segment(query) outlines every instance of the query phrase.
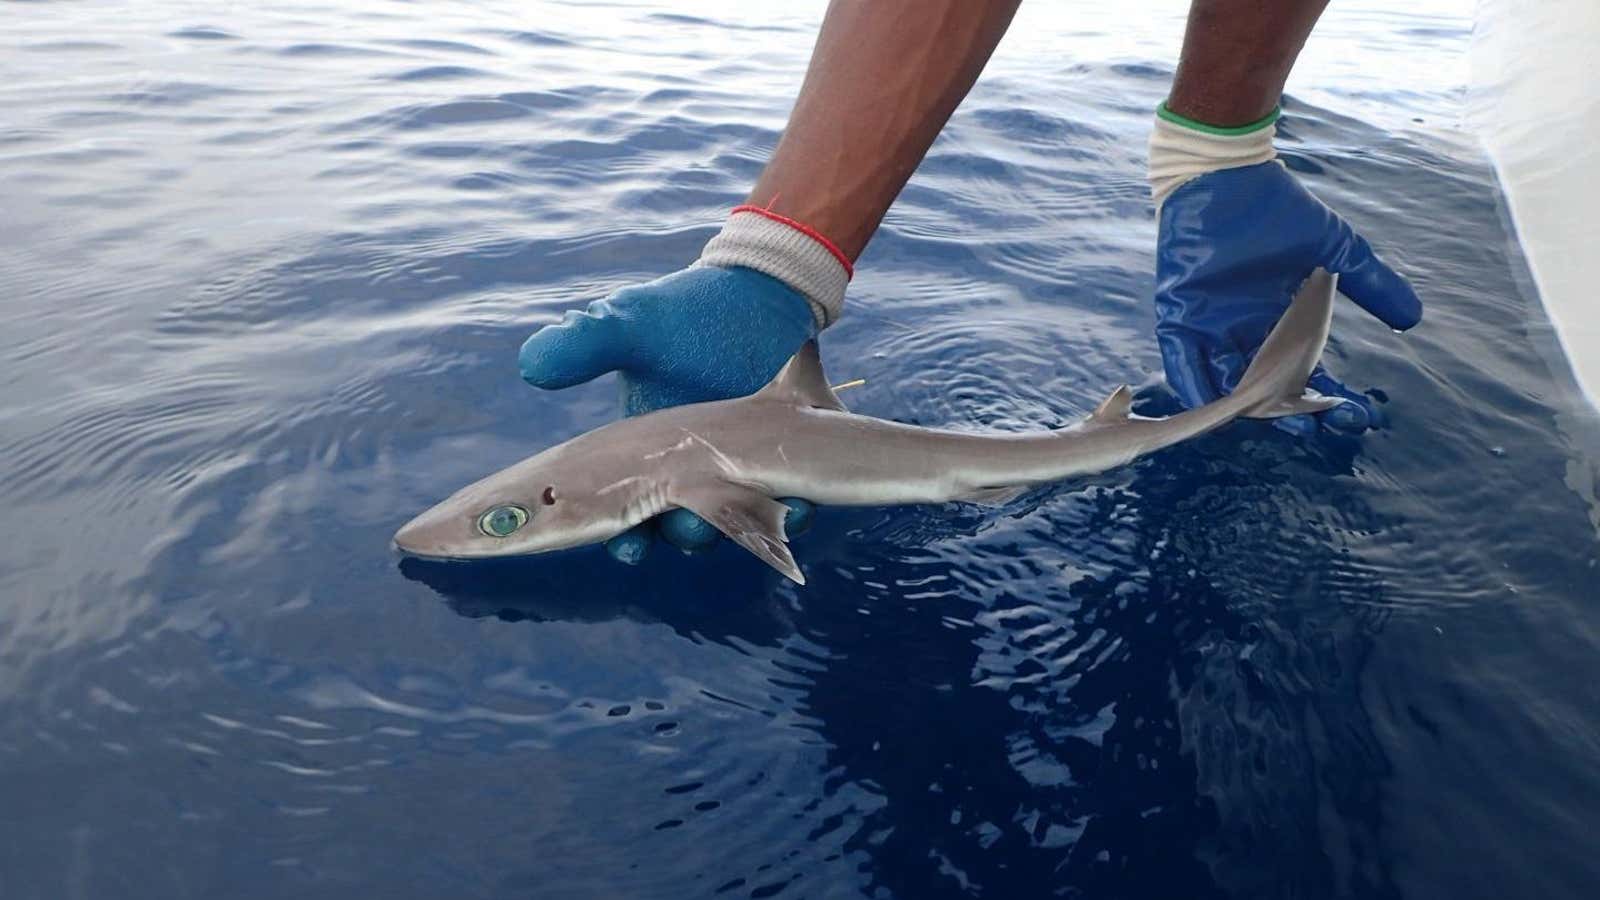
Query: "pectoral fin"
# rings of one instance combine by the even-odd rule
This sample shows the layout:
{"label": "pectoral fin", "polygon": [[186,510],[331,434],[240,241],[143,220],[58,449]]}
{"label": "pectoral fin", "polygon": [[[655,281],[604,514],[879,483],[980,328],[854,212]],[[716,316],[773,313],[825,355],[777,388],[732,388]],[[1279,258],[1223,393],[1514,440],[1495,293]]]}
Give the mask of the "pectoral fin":
{"label": "pectoral fin", "polygon": [[722,480],[705,480],[674,487],[668,494],[669,502],[695,513],[733,540],[798,584],[805,585],[805,580],[786,544],[785,521],[789,508],[751,485]]}

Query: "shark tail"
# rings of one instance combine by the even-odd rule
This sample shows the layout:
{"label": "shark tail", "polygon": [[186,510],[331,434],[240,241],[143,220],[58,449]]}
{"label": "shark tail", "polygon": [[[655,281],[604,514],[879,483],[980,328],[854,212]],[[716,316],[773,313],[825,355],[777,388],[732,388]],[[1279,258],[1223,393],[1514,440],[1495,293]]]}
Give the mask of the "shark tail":
{"label": "shark tail", "polygon": [[1323,411],[1343,403],[1342,399],[1324,396],[1307,389],[1307,382],[1322,354],[1330,329],[1336,277],[1320,268],[1313,271],[1296,293],[1290,305],[1270,332],[1228,399],[1244,405],[1239,415],[1250,418],[1272,418]]}

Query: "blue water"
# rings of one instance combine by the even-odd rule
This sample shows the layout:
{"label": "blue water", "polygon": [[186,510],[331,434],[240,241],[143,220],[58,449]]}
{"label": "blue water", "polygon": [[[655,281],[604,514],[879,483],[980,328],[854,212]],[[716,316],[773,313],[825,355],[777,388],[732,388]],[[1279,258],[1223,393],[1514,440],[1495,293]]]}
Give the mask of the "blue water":
{"label": "blue water", "polygon": [[[1498,207],[1488,163],[1461,127],[1470,3],[1433,1],[1403,13],[1336,3],[1292,81],[1282,138],[1289,164],[1412,276],[1429,309],[1422,328],[1398,337],[1347,304],[1339,309],[1329,366],[1383,400],[1390,427],[1365,439],[1297,441],[1251,422],[1011,506],[826,511],[794,548],[811,582],[797,589],[735,548],[623,570],[592,548],[519,564],[452,567],[399,562],[388,545],[396,526],[458,485],[610,418],[614,384],[543,395],[517,380],[513,355],[528,331],[599,295],[686,264],[752,182],[776,140],[811,43],[820,4],[785,9],[320,0],[251,11],[230,5],[86,0],[0,7],[0,857],[0,897],[885,897],[1582,898],[1600,886],[1600,511],[1594,413],[1578,404]],[[1175,57],[1181,2],[1128,10],[1064,3],[1030,8],[870,246],[824,358],[858,411],[931,425],[1022,430],[1070,421],[1126,380],[1146,415],[1173,411],[1151,335],[1153,226],[1142,180],[1143,142]]]}

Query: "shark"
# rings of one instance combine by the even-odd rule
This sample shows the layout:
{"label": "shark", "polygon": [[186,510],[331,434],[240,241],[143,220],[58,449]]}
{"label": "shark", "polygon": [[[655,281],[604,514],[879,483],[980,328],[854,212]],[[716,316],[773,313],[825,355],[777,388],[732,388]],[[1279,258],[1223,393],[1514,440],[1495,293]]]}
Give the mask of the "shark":
{"label": "shark", "polygon": [[554,446],[459,490],[398,529],[393,542],[404,554],[431,559],[468,560],[533,554],[601,542],[674,507],[690,510],[798,585],[806,581],[787,543],[783,497],[801,497],[826,506],[879,506],[967,502],[1002,506],[1035,486],[1107,470],[1218,428],[1237,418],[1265,418],[1322,411],[1345,401],[1306,388],[1329,334],[1336,277],[1318,268],[1300,286],[1232,392],[1208,404],[1159,419],[1133,415],[1130,387],[1118,386],[1086,418],[1061,428],[1036,432],[976,433],[911,425],[849,412],[825,377],[815,341],[806,343],[763,389],[744,397],[671,407],[613,422]]}

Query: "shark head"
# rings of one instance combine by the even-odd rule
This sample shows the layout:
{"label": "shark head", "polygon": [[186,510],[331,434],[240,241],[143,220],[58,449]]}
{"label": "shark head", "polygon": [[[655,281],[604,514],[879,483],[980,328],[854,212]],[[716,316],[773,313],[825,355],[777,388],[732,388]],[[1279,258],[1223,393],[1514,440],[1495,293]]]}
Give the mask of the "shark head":
{"label": "shark head", "polygon": [[607,540],[632,524],[630,513],[643,520],[643,501],[649,489],[641,477],[598,477],[607,468],[586,464],[582,457],[557,447],[474,483],[412,519],[395,534],[394,543],[401,551],[414,556],[441,559],[476,559],[539,553]]}

